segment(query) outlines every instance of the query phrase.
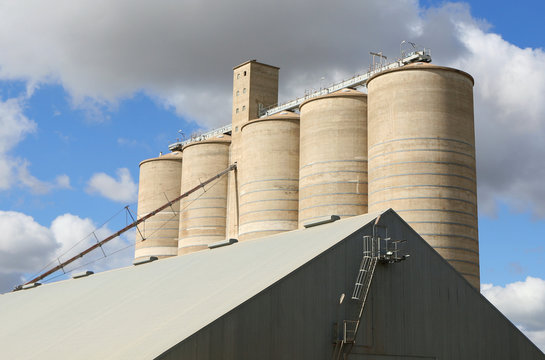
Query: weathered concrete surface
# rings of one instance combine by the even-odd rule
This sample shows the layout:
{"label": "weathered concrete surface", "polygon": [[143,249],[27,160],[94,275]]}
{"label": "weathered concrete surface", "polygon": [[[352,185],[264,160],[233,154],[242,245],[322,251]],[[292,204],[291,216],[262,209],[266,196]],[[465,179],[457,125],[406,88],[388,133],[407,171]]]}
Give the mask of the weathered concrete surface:
{"label": "weathered concrete surface", "polygon": [[334,93],[306,101],[301,106],[300,172],[299,185],[299,228],[305,223],[324,216],[335,215],[346,217],[367,213],[367,96],[363,93],[348,88]]}
{"label": "weathered concrete surface", "polygon": [[446,259],[475,286],[479,289],[479,261],[474,127],[473,110],[473,80],[471,76],[458,70],[426,64],[415,64],[376,75],[368,81],[369,106],[369,212],[393,208]]}
{"label": "weathered concrete surface", "polygon": [[[225,239],[226,235],[227,189],[227,176],[223,176],[205,187],[182,199],[180,206],[180,221],[178,251],[178,256],[191,252],[206,249],[208,244]],[[182,168],[182,174],[181,193],[184,193],[227,168],[229,159],[229,149],[231,137],[224,135],[220,137],[190,144],[183,148],[184,160]]]}
{"label": "weathered concrete surface", "polygon": [[297,229],[298,223],[299,146],[299,115],[286,111],[266,118],[251,120],[242,126],[242,159],[239,165],[240,183],[239,187],[240,209],[240,225],[239,240],[246,240]]}
{"label": "weathered concrete surface", "polygon": [[[140,163],[140,171],[137,216],[141,217],[156,209],[180,195],[180,188],[182,172],[182,152],[174,152],[155,158],[145,160]],[[141,231],[136,233],[135,252],[135,259],[151,256],[162,258],[177,255],[177,250],[180,204],[176,203],[171,207],[164,210],[147,220],[137,228]],[[146,240],[142,241],[141,233]]]}

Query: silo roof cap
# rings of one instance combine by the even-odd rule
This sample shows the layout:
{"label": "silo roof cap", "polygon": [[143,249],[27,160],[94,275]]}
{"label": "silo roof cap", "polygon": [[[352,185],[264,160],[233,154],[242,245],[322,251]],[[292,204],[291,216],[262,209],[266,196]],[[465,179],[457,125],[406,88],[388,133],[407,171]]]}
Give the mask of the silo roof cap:
{"label": "silo roof cap", "polygon": [[266,117],[260,118],[252,119],[246,122],[241,126],[241,130],[247,125],[264,121],[275,120],[297,120],[297,122],[300,118],[300,115],[296,113],[289,111],[282,111]]}
{"label": "silo roof cap", "polygon": [[173,151],[175,152],[168,153],[157,157],[144,160],[140,162],[139,166],[147,162],[165,160],[169,160],[182,161],[182,152],[180,151]]}
{"label": "silo roof cap", "polygon": [[344,88],[337,91],[324,95],[311,98],[303,102],[299,107],[300,108],[306,104],[312,101],[328,98],[343,97],[363,97],[361,98],[367,97],[367,94],[357,90],[350,88]]}
{"label": "silo roof cap", "polygon": [[221,134],[201,141],[196,141],[188,144],[183,147],[182,150],[184,150],[187,148],[191,146],[204,144],[221,143],[231,143],[231,136],[225,134]]}
{"label": "silo roof cap", "polygon": [[370,83],[374,79],[385,74],[402,71],[419,70],[440,70],[453,72],[467,77],[472,83],[474,86],[474,78],[468,73],[464,71],[457,69],[449,67],[441,66],[433,64],[421,62],[417,62],[412,64],[407,65],[393,69],[383,71],[376,74],[372,76],[367,80],[366,85]]}

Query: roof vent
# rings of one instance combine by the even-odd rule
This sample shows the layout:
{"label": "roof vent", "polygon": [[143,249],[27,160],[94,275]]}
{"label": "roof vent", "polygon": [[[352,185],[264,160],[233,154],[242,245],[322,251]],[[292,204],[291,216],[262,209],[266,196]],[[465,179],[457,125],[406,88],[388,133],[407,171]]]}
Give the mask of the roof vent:
{"label": "roof vent", "polygon": [[238,240],[233,238],[227,240],[213,243],[208,245],[209,250],[210,249],[213,249],[225,246],[231,245],[238,242]]}
{"label": "roof vent", "polygon": [[338,220],[340,220],[340,216],[336,215],[329,215],[331,216],[323,217],[322,217],[314,221],[310,222],[304,224],[304,227],[307,228],[321,225],[334,222]]}
{"label": "roof vent", "polygon": [[24,285],[20,288],[23,290],[25,290],[37,287],[43,284],[39,283],[40,282],[34,282],[36,283],[32,283]]}
{"label": "roof vent", "polygon": [[75,279],[85,277],[94,274],[94,272],[89,270],[88,270],[72,274],[72,278]]}
{"label": "roof vent", "polygon": [[155,256],[148,256],[150,257],[146,257],[139,259],[135,260],[133,263],[135,266],[147,263],[152,262],[159,259]]}

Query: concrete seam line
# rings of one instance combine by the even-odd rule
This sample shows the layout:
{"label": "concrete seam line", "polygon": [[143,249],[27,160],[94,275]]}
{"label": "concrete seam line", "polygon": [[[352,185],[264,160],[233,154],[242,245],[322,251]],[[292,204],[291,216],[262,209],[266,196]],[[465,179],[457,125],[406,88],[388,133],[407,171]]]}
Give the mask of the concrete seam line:
{"label": "concrete seam line", "polygon": [[300,180],[303,179],[313,176],[320,175],[328,174],[341,173],[354,173],[367,174],[367,171],[359,170],[333,170],[335,171],[330,171],[318,172],[305,175],[300,177]]}
{"label": "concrete seam line", "polygon": [[299,210],[295,209],[264,209],[260,210],[257,210],[240,213],[240,216],[243,216],[249,214],[263,212],[277,211],[290,212],[296,212]]}
{"label": "concrete seam line", "polygon": [[241,188],[249,184],[264,182],[277,181],[296,181],[300,180],[297,178],[293,179],[287,178],[279,178],[277,179],[270,179],[258,180],[250,181],[240,185],[240,189]]}
{"label": "concrete seam line", "polygon": [[380,169],[392,166],[408,164],[430,164],[449,165],[458,166],[462,167],[475,171],[475,167],[470,165],[462,164],[454,162],[438,161],[403,161],[405,162],[401,162],[389,163],[372,168],[369,169],[369,173],[378,170],[376,169]]}
{"label": "concrete seam line", "polygon": [[476,207],[476,203],[467,200],[455,198],[435,197],[403,197],[401,198],[393,198],[369,203],[369,205],[373,205],[377,204],[391,201],[406,200],[426,199],[435,200],[443,200],[454,201],[458,201],[470,204]]}
{"label": "concrete seam line", "polygon": [[316,197],[328,196],[333,195],[351,195],[362,196],[366,196],[369,194],[365,193],[345,192],[340,192],[338,193],[324,193],[316,194],[304,197],[305,198],[300,198],[299,201],[300,201]]}
{"label": "concrete seam line", "polygon": [[372,179],[373,180],[369,180],[369,184],[370,184],[376,181],[394,177],[407,176],[416,176],[420,175],[435,176],[445,176],[458,177],[469,181],[473,183],[477,183],[475,178],[471,178],[463,175],[444,173],[404,173],[402,174],[398,174],[390,175]]}
{"label": "concrete seam line", "polygon": [[420,233],[421,237],[428,236],[447,237],[455,237],[462,238],[467,240],[471,240],[477,243],[478,243],[478,240],[475,238],[469,236],[456,234],[448,234],[430,233]]}
{"label": "concrete seam line", "polygon": [[382,142],[374,144],[373,145],[368,147],[369,150],[375,147],[393,142],[404,141],[425,140],[444,141],[455,142],[470,146],[472,148],[474,148],[474,145],[470,143],[458,139],[446,138],[424,137],[416,137],[412,138],[402,138],[389,140]]}
{"label": "concrete seam line", "polygon": [[446,185],[421,184],[416,184],[418,185],[409,185],[393,186],[380,189],[370,192],[370,194],[374,194],[383,191],[394,189],[406,188],[421,187],[446,188],[467,191],[471,193],[476,195],[476,192],[470,189],[465,188],[456,186]]}
{"label": "concrete seam line", "polygon": [[335,206],[357,206],[359,207],[365,206],[367,205],[363,204],[345,203],[328,203],[330,204],[325,204],[315,205],[299,209],[300,211],[304,211],[309,209],[318,207]]}
{"label": "concrete seam line", "polygon": [[276,191],[293,192],[298,192],[298,188],[292,189],[283,189],[273,188],[270,188],[266,189],[262,189],[250,191],[243,193],[240,194],[241,199],[242,197],[247,195],[250,194],[262,192]]}
{"label": "concrete seam line", "polygon": [[312,184],[307,185],[299,188],[300,193],[302,189],[305,189],[311,187],[324,185],[337,184],[356,184],[360,185],[367,184],[367,182],[358,181],[354,180],[355,181],[343,181],[327,182]]}
{"label": "concrete seam line", "polygon": [[477,255],[479,255],[479,252],[471,249],[457,247],[443,246],[433,246],[434,249],[453,249],[453,250],[469,252],[474,253]]}
{"label": "concrete seam line", "polygon": [[463,211],[446,209],[401,209],[396,209],[395,211],[396,213],[403,212],[410,212],[427,211],[446,212],[450,212],[455,213],[462,214],[470,216],[474,218],[478,218],[475,214]]}
{"label": "concrete seam line", "polygon": [[298,170],[301,170],[305,168],[305,167],[312,166],[318,164],[330,163],[335,162],[363,162],[367,163],[367,160],[349,159],[345,160],[334,160],[318,161],[307,164],[299,168],[301,169]]}
{"label": "concrete seam line", "polygon": [[469,157],[473,159],[475,159],[474,155],[458,151],[453,150],[439,149],[430,149],[420,148],[418,149],[411,149],[397,150],[378,154],[373,156],[368,159],[370,161],[382,156],[384,156],[396,153],[415,152],[427,152],[425,151],[434,152],[439,152],[452,153],[460,155]]}

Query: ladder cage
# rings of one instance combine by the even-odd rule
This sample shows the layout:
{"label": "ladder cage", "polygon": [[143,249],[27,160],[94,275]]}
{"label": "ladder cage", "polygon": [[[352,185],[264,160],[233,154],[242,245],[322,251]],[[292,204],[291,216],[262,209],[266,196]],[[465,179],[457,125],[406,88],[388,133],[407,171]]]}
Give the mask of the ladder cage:
{"label": "ladder cage", "polygon": [[[338,326],[335,322],[335,334],[336,340],[333,355],[333,360],[346,359],[355,343],[369,292],[376,268],[377,263],[390,264],[399,262],[408,258],[409,254],[399,254],[404,252],[403,245],[407,240],[392,240],[388,235],[388,230],[386,226],[378,224],[378,219],[374,226],[372,235],[367,235],[363,236],[363,255],[357,275],[352,296],[352,300],[360,301],[359,312],[355,320],[344,320],[340,335]],[[350,348],[344,349],[344,344],[350,344]],[[384,234],[383,238],[379,233]]]}
{"label": "ladder cage", "polygon": [[350,320],[344,320],[343,323],[343,341],[346,343],[350,343],[355,341],[355,338],[358,325],[358,321]]}

